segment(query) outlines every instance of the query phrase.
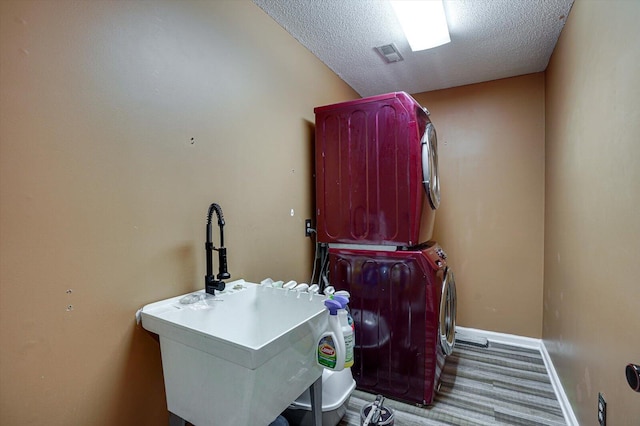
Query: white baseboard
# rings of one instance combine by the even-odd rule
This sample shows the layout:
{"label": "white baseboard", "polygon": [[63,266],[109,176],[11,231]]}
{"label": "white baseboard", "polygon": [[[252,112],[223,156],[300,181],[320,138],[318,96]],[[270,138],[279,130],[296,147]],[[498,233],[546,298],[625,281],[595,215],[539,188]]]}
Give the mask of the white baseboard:
{"label": "white baseboard", "polygon": [[468,336],[478,339],[486,339],[490,342],[505,344],[536,350],[540,352],[545,365],[548,372],[549,378],[568,426],[579,426],[577,419],[569,402],[548,352],[544,343],[541,339],[527,337],[476,329],[456,326],[456,332],[464,336]]}
{"label": "white baseboard", "polygon": [[456,332],[465,335],[471,336],[477,338],[485,338],[490,342],[506,344],[526,348],[540,350],[541,340],[539,339],[496,332],[456,326]]}
{"label": "white baseboard", "polygon": [[568,426],[580,426],[567,397],[548,352],[544,343],[544,341],[540,340],[540,351],[549,375],[551,383],[553,387],[561,407],[564,416]]}

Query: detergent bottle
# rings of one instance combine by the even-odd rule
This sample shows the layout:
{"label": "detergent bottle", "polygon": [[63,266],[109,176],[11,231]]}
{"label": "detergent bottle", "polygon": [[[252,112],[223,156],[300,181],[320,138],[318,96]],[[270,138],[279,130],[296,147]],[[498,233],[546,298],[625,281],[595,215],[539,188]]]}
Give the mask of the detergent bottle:
{"label": "detergent bottle", "polygon": [[[354,344],[355,342],[355,324],[348,306],[345,306],[345,310],[347,311],[347,316],[348,322],[354,332]],[[334,296],[341,296],[346,298],[348,303],[350,299],[350,294],[348,291],[344,290],[339,290],[334,293]]]}
{"label": "detergent bottle", "polygon": [[340,295],[334,295],[332,299],[340,304],[340,308],[338,311],[338,318],[340,323],[341,329],[345,344],[345,354],[344,367],[348,368],[354,365],[354,355],[355,337],[353,329],[348,320],[348,311],[347,313],[348,298]]}
{"label": "detergent bottle", "polygon": [[316,357],[317,364],[330,370],[339,371],[343,370],[345,366],[345,342],[342,331],[342,327],[338,316],[338,312],[341,308],[341,304],[337,301],[328,299],[323,302],[329,311],[328,330],[323,333],[318,341]]}

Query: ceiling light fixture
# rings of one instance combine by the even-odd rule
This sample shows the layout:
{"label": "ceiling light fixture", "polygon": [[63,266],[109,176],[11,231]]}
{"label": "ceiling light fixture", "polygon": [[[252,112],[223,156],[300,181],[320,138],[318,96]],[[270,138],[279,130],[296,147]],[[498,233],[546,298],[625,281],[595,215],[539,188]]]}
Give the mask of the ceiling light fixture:
{"label": "ceiling light fixture", "polygon": [[412,50],[417,51],[433,48],[450,42],[450,38],[443,5],[442,0],[391,0],[390,2],[400,22]]}

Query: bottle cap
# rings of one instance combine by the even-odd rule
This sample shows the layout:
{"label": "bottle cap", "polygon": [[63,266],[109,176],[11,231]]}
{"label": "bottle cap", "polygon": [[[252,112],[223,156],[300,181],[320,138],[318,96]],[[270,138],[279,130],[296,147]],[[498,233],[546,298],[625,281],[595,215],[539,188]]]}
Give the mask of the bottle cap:
{"label": "bottle cap", "polygon": [[339,290],[334,293],[334,295],[346,297],[348,300],[350,297],[350,293],[348,291],[344,290]]}
{"label": "bottle cap", "polygon": [[330,300],[325,300],[324,303],[326,307],[329,311],[331,316],[332,315],[337,315],[337,311],[341,308],[341,304],[334,300],[332,300],[328,299]]}
{"label": "bottle cap", "polygon": [[348,298],[344,297],[345,296],[334,295],[333,298],[334,301],[338,302],[341,306],[342,310],[343,309],[347,306],[349,301]]}

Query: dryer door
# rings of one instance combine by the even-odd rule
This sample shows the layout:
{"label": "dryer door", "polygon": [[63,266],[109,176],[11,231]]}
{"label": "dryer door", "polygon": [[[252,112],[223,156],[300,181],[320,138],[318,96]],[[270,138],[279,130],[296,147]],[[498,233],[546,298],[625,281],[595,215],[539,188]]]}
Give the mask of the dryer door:
{"label": "dryer door", "polygon": [[440,315],[439,326],[440,342],[445,355],[450,355],[453,351],[455,340],[456,312],[456,289],[454,276],[451,268],[447,267],[445,270],[444,275],[440,308]]}
{"label": "dryer door", "polygon": [[440,188],[438,168],[437,147],[437,137],[435,128],[431,122],[429,122],[421,139],[422,151],[422,165],[423,185],[428,199],[431,206],[434,210],[438,208],[440,203]]}

